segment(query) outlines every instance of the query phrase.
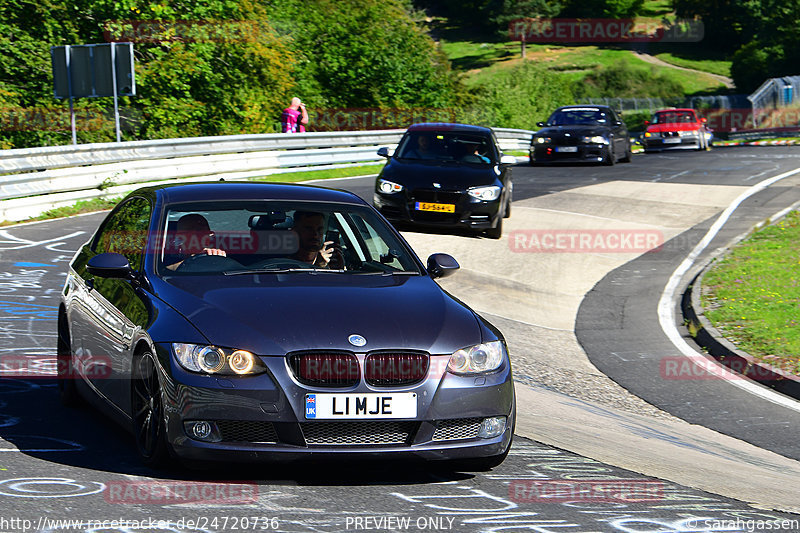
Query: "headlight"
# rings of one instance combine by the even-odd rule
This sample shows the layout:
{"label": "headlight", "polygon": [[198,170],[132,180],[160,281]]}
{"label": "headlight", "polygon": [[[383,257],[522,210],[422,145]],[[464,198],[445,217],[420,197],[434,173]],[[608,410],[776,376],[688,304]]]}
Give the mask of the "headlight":
{"label": "headlight", "polygon": [[649,132],[645,132],[644,135],[644,137],[648,138],[652,136],[653,135]]}
{"label": "headlight", "polygon": [[495,200],[500,196],[501,192],[501,187],[497,186],[487,186],[485,187],[477,187],[468,189],[467,192],[469,195],[477,199],[485,201],[491,201]]}
{"label": "headlight", "polygon": [[378,189],[382,192],[387,194],[391,194],[399,192],[403,190],[403,186],[399,184],[383,179],[378,179]]}
{"label": "headlight", "polygon": [[582,142],[592,144],[608,144],[609,141],[604,137],[600,135],[595,136],[586,136],[582,137]]}
{"label": "headlight", "polygon": [[540,144],[548,143],[551,142],[551,138],[549,137],[535,137],[534,139],[535,143]]}
{"label": "headlight", "polygon": [[452,354],[448,363],[448,371],[457,374],[466,374],[487,373],[495,370],[500,367],[504,359],[506,353],[504,345],[501,341],[488,342],[459,350]]}
{"label": "headlight", "polygon": [[227,350],[214,346],[199,345],[179,343],[172,343],[173,351],[180,366],[190,371],[209,374],[238,375],[257,374],[262,372],[266,369],[263,363],[250,352],[243,350]]}

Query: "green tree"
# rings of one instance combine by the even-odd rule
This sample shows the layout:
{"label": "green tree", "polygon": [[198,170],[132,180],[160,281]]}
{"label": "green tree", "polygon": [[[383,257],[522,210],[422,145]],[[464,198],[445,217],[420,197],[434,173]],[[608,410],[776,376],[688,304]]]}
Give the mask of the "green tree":
{"label": "green tree", "polygon": [[545,120],[556,107],[573,103],[575,99],[573,92],[575,86],[567,78],[532,62],[527,61],[506,70],[474,88],[477,99],[471,107],[463,112],[462,121],[489,126],[528,129],[536,129],[536,122]]}
{"label": "green tree", "polygon": [[[551,18],[557,15],[561,11],[562,6],[559,0],[502,0],[500,5],[499,14],[491,20],[497,27],[498,32],[502,35],[508,35],[509,31],[509,24],[516,20],[527,18]],[[521,56],[525,58],[525,41],[521,39]]]}
{"label": "green tree", "polygon": [[455,81],[446,58],[416,21],[411,5],[405,2],[376,0],[286,0],[270,14],[279,30],[291,38],[300,66],[298,90],[310,92],[315,97],[301,96],[312,104],[319,105],[362,107],[400,107],[445,106],[451,103]]}
{"label": "green tree", "polygon": [[762,20],[762,0],[709,0],[701,2],[694,0],[671,0],[677,16],[681,19],[691,19],[698,18],[704,22],[704,37],[703,44],[714,49],[733,52],[752,39],[758,31]]}
{"label": "green tree", "polygon": [[590,18],[631,18],[636,16],[640,11],[644,4],[644,0],[566,0],[563,9],[560,14],[561,17]]}

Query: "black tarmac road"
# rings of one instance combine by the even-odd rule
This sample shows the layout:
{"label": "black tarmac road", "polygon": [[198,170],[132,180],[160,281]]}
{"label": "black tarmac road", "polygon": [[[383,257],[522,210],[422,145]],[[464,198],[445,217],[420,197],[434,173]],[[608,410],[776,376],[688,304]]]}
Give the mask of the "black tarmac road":
{"label": "black tarmac road", "polygon": [[[196,470],[153,471],[139,465],[129,434],[89,408],[67,409],[58,404],[54,376],[55,312],[68,261],[105,215],[96,214],[74,218],[0,229],[0,370],[7,374],[27,360],[28,376],[0,378],[0,531],[22,532],[67,530],[94,531],[421,531],[650,532],[747,531],[753,520],[796,520],[800,517],[759,510],[739,502],[629,472],[518,437],[506,463],[487,473],[453,472],[427,464],[389,463],[321,463],[243,468],[219,467]],[[744,391],[732,388],[723,395],[702,382],[676,392],[668,382],[637,387],[635,376],[653,376],[652,357],[669,351],[653,311],[667,278],[711,221],[687,232],[668,254],[647,254],[640,259],[656,271],[645,279],[638,275],[641,266],[635,261],[611,273],[589,294],[579,313],[577,335],[598,368],[649,401],[677,415],[796,458],[800,447],[786,433],[798,421],[776,406],[758,406]],[[800,148],[723,148],[712,152],[635,156],[633,163],[611,167],[515,167],[515,199],[522,199],[610,180],[663,181],[745,186],[800,165]],[[750,201],[719,238],[724,239],[800,198],[796,189],[777,186]],[[371,199],[372,179],[362,178],[327,182]],[[785,522],[772,530],[800,531],[800,524]],[[620,364],[607,354],[632,354]],[[609,494],[628,496],[610,501]]]}

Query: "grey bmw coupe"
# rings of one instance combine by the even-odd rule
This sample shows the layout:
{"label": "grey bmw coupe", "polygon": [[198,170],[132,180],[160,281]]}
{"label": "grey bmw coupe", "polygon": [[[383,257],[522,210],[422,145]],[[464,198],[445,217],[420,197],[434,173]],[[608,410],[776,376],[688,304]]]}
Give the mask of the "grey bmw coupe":
{"label": "grey bmw coupe", "polygon": [[454,273],[459,264],[447,254],[432,254],[424,264],[395,229],[373,207],[351,193],[310,186],[220,182],[144,188],[129,194],[106,218],[70,264],[58,316],[58,364],[60,396],[67,405],[85,398],[130,429],[143,462],[156,467],[173,457],[195,460],[269,461],[313,457],[413,457],[431,460],[457,460],[479,470],[502,463],[511,445],[515,419],[515,399],[510,360],[504,338],[496,328],[440,288],[434,279]]}

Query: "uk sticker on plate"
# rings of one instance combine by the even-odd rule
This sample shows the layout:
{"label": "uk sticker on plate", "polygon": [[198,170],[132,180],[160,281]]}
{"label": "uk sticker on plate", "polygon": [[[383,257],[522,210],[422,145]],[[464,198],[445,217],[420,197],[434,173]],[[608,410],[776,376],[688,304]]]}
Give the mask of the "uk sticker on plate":
{"label": "uk sticker on plate", "polygon": [[371,418],[378,419],[415,418],[417,414],[417,393],[352,393],[344,394],[310,393],[305,396],[305,419],[360,419]]}

